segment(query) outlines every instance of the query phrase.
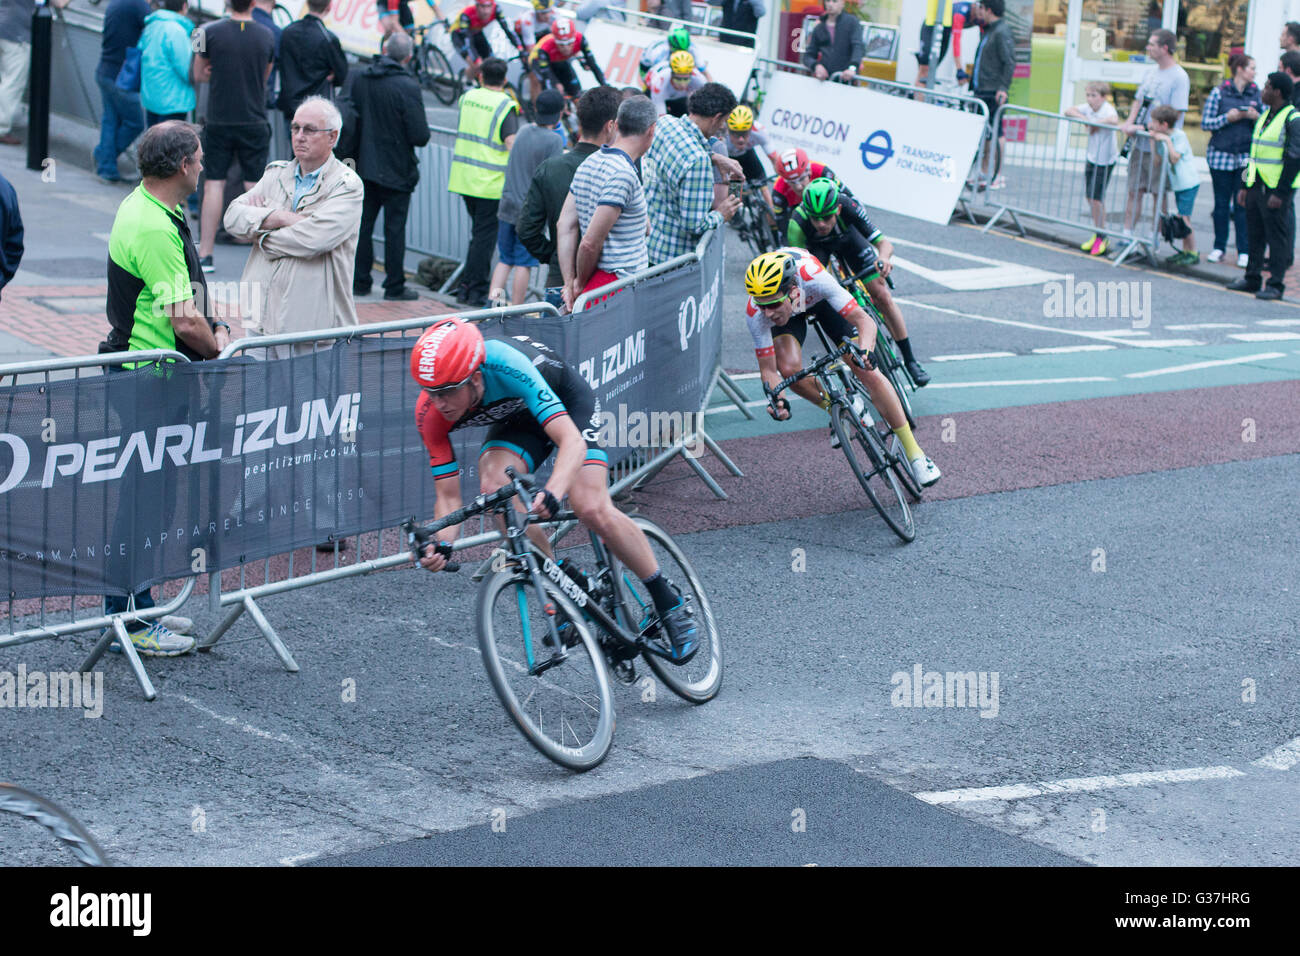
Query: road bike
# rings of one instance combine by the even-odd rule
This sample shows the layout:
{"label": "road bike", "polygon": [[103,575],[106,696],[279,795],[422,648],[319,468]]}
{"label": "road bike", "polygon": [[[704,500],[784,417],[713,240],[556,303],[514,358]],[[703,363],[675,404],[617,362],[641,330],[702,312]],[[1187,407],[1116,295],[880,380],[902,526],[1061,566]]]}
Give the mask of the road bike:
{"label": "road bike", "polygon": [[733,217],[732,223],[737,230],[742,241],[748,245],[753,255],[757,256],[777,248],[781,245],[775,234],[773,225],[774,215],[762,194],[761,187],[770,184],[776,177],[770,177],[759,181],[745,181],[741,197],[741,207]]}
{"label": "road bike", "polygon": [[664,575],[683,588],[683,598],[694,610],[699,648],[690,662],[680,665],[671,661],[671,645],[645,585],[613,555],[593,532],[588,543],[565,549],[565,557],[552,559],[525,534],[528,524],[559,525],[554,542],[575,526],[577,516],[568,508],[548,519],[518,511],[514,504],[516,497],[527,506],[542,484],[507,467],[508,484],[424,528],[410,521],[403,525],[413,556],[418,557],[441,529],[490,512],[505,526],[505,541],[473,576],[481,582],[477,605],[477,633],[487,675],[512,721],[535,748],[558,764],[579,772],[596,767],[609,754],[615,727],[615,708],[610,675],[627,684],[641,684],[643,696],[654,691],[652,680],[638,677],[635,662],[641,656],[655,676],[679,697],[693,704],[704,704],[719,693],[723,675],[723,656],[714,615],[699,576],[667,532],[641,515],[629,516],[645,535]]}
{"label": "road bike", "polygon": [[[916,386],[907,371],[896,344],[881,314],[875,305],[865,284],[862,280],[864,276],[877,270],[877,264],[851,275],[839,256],[834,255],[832,270],[842,286],[852,294],[858,303],[874,321],[877,331],[874,353],[878,361],[878,367],[890,383],[898,398],[910,427],[915,428],[916,423],[908,392],[914,391]],[[890,289],[895,288],[891,277],[885,277]]]}
{"label": "road bike", "polygon": [[9,783],[0,783],[0,812],[7,812],[32,820],[42,826],[66,845],[79,862],[88,866],[111,866],[106,854],[86,827],[55,803],[41,796]]}
{"label": "road bike", "polygon": [[[789,401],[780,398],[781,393],[803,379],[815,378],[822,391],[830,398],[829,412],[833,431],[859,483],[876,510],[901,540],[911,542],[916,537],[912,513],[901,487],[906,484],[913,499],[919,499],[920,491],[895,436],[893,443],[887,443],[870,414],[870,395],[841,358],[848,355],[858,365],[871,360],[871,356],[849,340],[833,348],[819,322],[811,321],[828,353],[799,372],[782,380],[775,388],[763,387],[773,410],[779,402],[789,411]],[[860,396],[863,412],[854,407],[854,396]]]}
{"label": "road bike", "polygon": [[414,27],[414,36],[417,46],[416,54],[413,61],[414,71],[422,87],[430,92],[439,102],[449,106],[455,104],[464,88],[462,71],[453,69],[447,51],[452,49],[448,24],[446,20],[435,20],[430,23]]}

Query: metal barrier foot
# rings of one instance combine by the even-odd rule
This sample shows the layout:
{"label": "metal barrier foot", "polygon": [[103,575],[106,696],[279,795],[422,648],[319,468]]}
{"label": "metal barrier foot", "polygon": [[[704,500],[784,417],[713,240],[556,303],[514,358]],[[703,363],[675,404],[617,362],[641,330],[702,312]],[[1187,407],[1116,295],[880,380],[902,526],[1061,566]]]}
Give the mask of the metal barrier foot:
{"label": "metal barrier foot", "polygon": [[208,653],[226,632],[244,612],[245,608],[243,604],[238,604],[233,606],[227,615],[218,626],[203,641],[196,643],[196,649],[201,653]]}
{"label": "metal barrier foot", "polygon": [[145,700],[150,701],[156,699],[156,691],[144,667],[139,655],[126,630],[122,618],[113,618],[111,630],[107,629],[81,666],[83,672],[89,672],[107,650],[115,637],[143,693]]}
{"label": "metal barrier foot", "polygon": [[243,603],[243,607],[249,614],[288,672],[298,672],[299,668],[287,647],[283,644],[257,604],[251,596],[245,596]]}
{"label": "metal barrier foot", "polygon": [[739,409],[746,418],[753,420],[754,416],[751,410],[747,407],[744,395],[731,377],[725,371],[719,370],[716,384]]}
{"label": "metal barrier foot", "polygon": [[733,462],[713,439],[701,428],[696,435],[703,440],[706,446],[722,463],[734,477],[744,477],[743,471]]}
{"label": "metal barrier foot", "polygon": [[681,454],[686,463],[695,471],[697,475],[718,498],[725,500],[729,497],[702,465],[697,460],[682,449]]}

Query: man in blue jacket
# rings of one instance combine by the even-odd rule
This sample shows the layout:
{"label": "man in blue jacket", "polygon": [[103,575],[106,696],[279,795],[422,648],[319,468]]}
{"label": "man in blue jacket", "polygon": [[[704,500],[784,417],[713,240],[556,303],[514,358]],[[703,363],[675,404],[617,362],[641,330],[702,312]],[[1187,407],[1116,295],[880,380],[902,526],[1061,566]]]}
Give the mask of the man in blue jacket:
{"label": "man in blue jacket", "polygon": [[11,280],[16,272],[24,251],[24,231],[16,193],[12,186],[4,176],[0,174],[0,291]]}
{"label": "man in blue jacket", "polygon": [[98,174],[101,180],[111,183],[123,182],[117,167],[117,157],[127,149],[144,128],[139,90],[127,92],[117,87],[116,80],[125,60],[128,48],[135,48],[140,40],[146,18],[150,13],[149,0],[111,0],[104,17],[100,60],[95,71],[102,98],[101,135],[94,154]]}

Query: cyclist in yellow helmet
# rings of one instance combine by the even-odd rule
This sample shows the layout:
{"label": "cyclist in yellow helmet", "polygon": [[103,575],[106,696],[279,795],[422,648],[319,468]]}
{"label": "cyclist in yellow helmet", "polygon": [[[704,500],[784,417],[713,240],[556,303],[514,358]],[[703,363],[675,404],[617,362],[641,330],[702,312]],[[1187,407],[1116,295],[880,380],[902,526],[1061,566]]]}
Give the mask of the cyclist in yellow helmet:
{"label": "cyclist in yellow helmet", "polygon": [[[871,346],[876,342],[876,324],[810,251],[786,247],[757,257],[749,263],[745,276],[747,321],[754,342],[761,378],[768,389],[804,368],[802,349],[810,321],[817,321],[833,343],[851,340]],[[919,446],[892,386],[879,370],[853,366],[853,372],[868,390],[874,405],[898,437],[918,483],[925,488],[940,479],[941,472]],[[797,394],[824,410],[831,402],[812,379],[805,379],[792,387]],[[779,408],[768,407],[770,416],[783,422],[791,417],[789,405],[783,402]]]}
{"label": "cyclist in yellow helmet", "polygon": [[[769,210],[773,209],[773,199],[771,189],[764,181],[768,175],[759,158],[759,151],[767,152],[769,146],[768,138],[761,125],[757,123],[752,108],[741,103],[729,114],[727,122],[727,136],[713,141],[712,152],[735,159],[740,165],[744,179],[752,185],[756,184]],[[776,229],[776,219],[770,213],[768,219],[770,227]]]}
{"label": "cyclist in yellow helmet", "polygon": [[694,57],[688,51],[676,51],[667,61],[652,69],[646,76],[647,93],[661,115],[684,116],[689,95],[709,82],[696,65]]}

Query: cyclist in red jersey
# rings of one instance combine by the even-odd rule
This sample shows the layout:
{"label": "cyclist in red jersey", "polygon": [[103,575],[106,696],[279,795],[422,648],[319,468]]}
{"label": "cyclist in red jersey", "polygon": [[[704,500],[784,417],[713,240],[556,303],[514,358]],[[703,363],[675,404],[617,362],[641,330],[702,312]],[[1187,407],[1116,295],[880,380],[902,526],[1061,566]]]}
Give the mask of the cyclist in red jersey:
{"label": "cyclist in red jersey", "polygon": [[522,54],[525,47],[509,26],[505,15],[496,5],[495,0],[477,0],[461,11],[451,35],[457,50],[467,63],[466,76],[471,81],[477,81],[480,60],[493,56],[491,45],[483,31],[493,20],[498,24],[511,44]]}
{"label": "cyclist in red jersey", "polygon": [[529,80],[532,99],[534,103],[541,91],[543,82],[547,76],[571,98],[581,95],[581,85],[573,66],[573,60],[580,60],[582,64],[595,78],[598,85],[606,85],[605,77],[584,36],[576,27],[573,20],[565,18],[557,18],[549,34],[541,39],[534,47],[529,57]]}

